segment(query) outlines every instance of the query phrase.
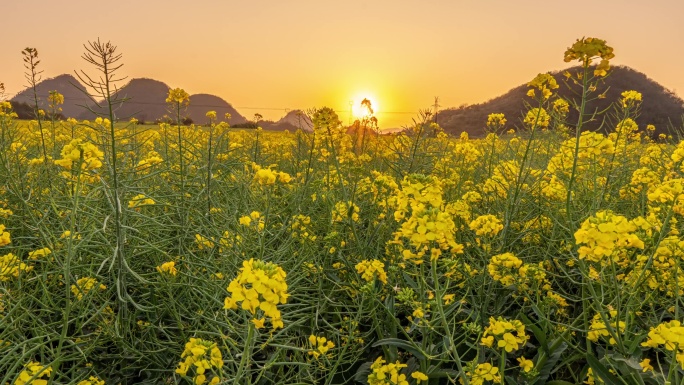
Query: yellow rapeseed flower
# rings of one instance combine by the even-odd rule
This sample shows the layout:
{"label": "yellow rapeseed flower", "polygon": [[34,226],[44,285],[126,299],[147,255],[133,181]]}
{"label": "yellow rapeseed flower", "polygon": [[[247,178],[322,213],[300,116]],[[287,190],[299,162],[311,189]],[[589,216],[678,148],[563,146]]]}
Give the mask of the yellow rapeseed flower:
{"label": "yellow rapeseed flower", "polygon": [[175,267],[175,263],[174,261],[170,261],[162,264],[156,267],[156,270],[161,274],[167,274],[172,276],[176,276],[178,272],[176,268]]}
{"label": "yellow rapeseed flower", "polygon": [[378,260],[374,259],[372,260],[364,260],[360,262],[355,266],[358,273],[362,274],[362,278],[368,282],[370,282],[377,278],[380,281],[385,284],[387,283],[387,275],[384,269],[384,263]]}
{"label": "yellow rapeseed flower", "polygon": [[589,67],[594,59],[601,59],[601,61],[594,71],[594,76],[605,76],[610,67],[609,64],[610,59],[614,58],[613,48],[607,45],[605,40],[589,37],[586,38],[578,39],[573,45],[566,50],[564,60],[566,62],[576,60],[580,61],[585,68]]}
{"label": "yellow rapeseed flower", "polygon": [[[221,380],[220,375],[223,365],[223,359],[222,354],[216,343],[197,338],[190,338],[189,342],[185,343],[185,348],[181,356],[182,361],[179,362],[175,372],[184,377],[188,377],[192,376],[193,383],[197,385],[203,385],[207,380],[207,376],[214,375],[208,384],[218,384]],[[191,375],[194,370],[194,376]]]}
{"label": "yellow rapeseed flower", "polygon": [[412,378],[416,379],[417,383],[423,382],[424,381],[428,381],[429,377],[425,374],[419,371],[414,371],[411,375]]}
{"label": "yellow rapeseed flower", "polygon": [[498,319],[490,317],[490,324],[485,330],[480,343],[491,348],[495,340],[497,343],[497,347],[502,349],[509,353],[518,349],[529,339],[525,332],[525,328],[521,321],[517,320],[508,321],[499,316]]}
{"label": "yellow rapeseed flower", "polygon": [[53,252],[48,248],[42,248],[29,252],[28,256],[30,260],[35,260],[39,258],[44,257],[51,254]]}
{"label": "yellow rapeseed flower", "polygon": [[23,369],[15,380],[14,385],[47,385],[49,377],[52,372],[52,367],[42,365],[38,362],[32,361],[26,364],[25,364]]}
{"label": "yellow rapeseed flower", "polygon": [[170,89],[166,100],[167,103],[180,104],[189,104],[189,99],[190,95],[187,92],[180,88],[176,88],[174,89]]}
{"label": "yellow rapeseed flower", "polygon": [[105,381],[100,379],[99,378],[94,376],[90,376],[87,380],[80,381],[77,385],[105,385]]}
{"label": "yellow rapeseed flower", "polygon": [[100,284],[95,278],[89,277],[85,277],[77,280],[76,284],[71,285],[71,292],[73,293],[77,300],[80,300],[88,293],[95,288],[99,288],[100,290],[104,290],[107,288],[104,284]]}
{"label": "yellow rapeseed flower", "polygon": [[653,371],[654,369],[654,368],[650,363],[650,359],[646,358],[648,359],[643,359],[639,364],[642,369],[642,372]]}
{"label": "yellow rapeseed flower", "polygon": [[9,281],[12,277],[17,278],[23,272],[28,272],[32,270],[34,266],[29,266],[22,262],[15,254],[9,253],[0,257],[0,282],[5,281]]}
{"label": "yellow rapeseed flower", "polygon": [[153,205],[155,205],[156,202],[151,198],[147,197],[142,194],[141,194],[134,196],[128,203],[128,207],[131,208],[138,208],[142,206]]}
{"label": "yellow rapeseed flower", "polygon": [[405,374],[399,374],[402,369],[408,366],[397,361],[394,363],[387,363],[382,357],[378,357],[375,362],[371,366],[371,372],[367,377],[368,385],[409,385]]}
{"label": "yellow rapeseed flower", "polygon": [[243,266],[235,279],[231,281],[227,289],[230,294],[224,301],[224,309],[238,309],[238,304],[244,310],[249,311],[252,315],[261,314],[270,318],[273,329],[282,328],[283,324],[280,311],[276,308],[278,304],[286,304],[288,296],[287,292],[286,273],[281,267],[273,263],[251,259],[243,262]]}
{"label": "yellow rapeseed flower", "polygon": [[0,247],[5,246],[11,243],[11,237],[9,232],[5,231],[6,229],[4,225],[0,224]]}
{"label": "yellow rapeseed flower", "polygon": [[517,359],[519,363],[519,365],[524,372],[530,372],[534,367],[534,362],[531,360],[527,359],[523,357],[521,357]]}
{"label": "yellow rapeseed flower", "polygon": [[327,355],[330,349],[334,348],[335,344],[331,341],[327,340],[325,337],[321,337],[311,334],[308,339],[311,348],[308,352],[308,354],[314,356],[314,358],[319,358],[322,354],[323,356]]}

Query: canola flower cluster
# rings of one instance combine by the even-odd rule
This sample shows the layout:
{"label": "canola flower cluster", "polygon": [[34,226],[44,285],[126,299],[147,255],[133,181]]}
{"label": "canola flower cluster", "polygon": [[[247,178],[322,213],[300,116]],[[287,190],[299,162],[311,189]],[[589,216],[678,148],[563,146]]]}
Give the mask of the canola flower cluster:
{"label": "canola flower cluster", "polygon": [[161,274],[167,274],[171,276],[175,276],[179,273],[175,266],[175,261],[168,261],[156,267],[156,270]]}
{"label": "canola flower cluster", "polygon": [[548,163],[547,169],[550,174],[558,177],[565,181],[572,173],[574,164],[576,177],[579,179],[589,178],[592,170],[596,167],[604,167],[610,163],[611,156],[615,153],[615,144],[608,138],[602,134],[589,131],[585,131],[580,134],[579,140],[577,143],[578,150],[575,152],[576,140],[572,138],[562,141],[559,151],[552,156]]}
{"label": "canola flower cluster", "polygon": [[684,327],[679,320],[673,320],[668,322],[664,322],[651,329],[648,333],[648,339],[640,345],[644,347],[654,349],[664,348],[666,352],[671,352],[675,354],[676,360],[680,367],[684,370]]}
{"label": "canola flower cluster", "polygon": [[136,209],[142,206],[156,205],[155,204],[157,203],[151,198],[147,197],[143,194],[141,194],[134,196],[128,203],[128,207]]}
{"label": "canola flower cluster", "polygon": [[[260,212],[256,211],[252,211],[249,215],[246,215],[239,218],[239,224],[246,227],[256,229],[257,232],[261,232],[265,227],[265,223]],[[213,242],[212,245],[213,248]]]}
{"label": "canola flower cluster", "polygon": [[578,249],[578,258],[592,262],[599,263],[609,261],[618,262],[627,249],[644,249],[645,245],[635,232],[638,228],[636,224],[623,216],[617,215],[610,211],[599,211],[584,221],[579,229],[574,234],[577,245],[581,245]]}
{"label": "canola flower cluster", "polygon": [[316,241],[317,237],[313,230],[311,221],[311,217],[299,214],[292,217],[291,228],[291,233],[293,238],[299,239],[301,243],[314,242]]}
{"label": "canola flower cluster", "polygon": [[166,100],[167,103],[178,104],[189,104],[189,100],[190,96],[187,92],[180,88],[176,88],[174,89],[170,89]]}
{"label": "canola flower cluster", "polygon": [[486,126],[488,131],[496,133],[504,128],[507,122],[505,114],[501,113],[493,113],[488,115]]}
{"label": "canola flower cluster", "polygon": [[48,379],[53,371],[53,367],[45,366],[36,361],[32,361],[24,365],[23,369],[15,380],[14,384],[19,385],[48,385]]}
{"label": "canola flower cluster", "polygon": [[504,253],[492,257],[488,266],[488,271],[491,277],[496,281],[500,282],[502,285],[507,286],[513,285],[517,280],[517,273],[523,264],[522,260],[521,260],[511,253]]}
{"label": "canola flower cluster", "polygon": [[579,39],[570,47],[566,51],[564,61],[569,62],[575,60],[580,61],[585,68],[590,66],[595,59],[602,59],[594,71],[594,76],[606,76],[607,72],[610,68],[609,61],[615,57],[613,48],[607,45],[606,41],[601,39],[590,37]]}
{"label": "canola flower cluster", "polygon": [[90,376],[88,379],[80,381],[77,385],[105,385],[105,381],[95,376]]}
{"label": "canola flower cluster", "polygon": [[359,215],[360,209],[357,205],[352,202],[337,202],[334,207],[332,213],[332,219],[333,223],[338,222],[343,222],[349,219],[354,222],[358,222],[360,217]]}
{"label": "canola flower cluster", "polygon": [[[64,146],[61,152],[61,159],[55,160],[55,164],[68,170],[61,173],[64,178],[69,179],[77,178],[82,174],[82,178],[89,178],[88,174],[102,167],[104,154],[97,146],[89,142],[83,142],[83,139],[75,138],[68,144]],[[92,181],[93,179],[86,179]]]}
{"label": "canola flower cluster", "polygon": [[227,289],[231,296],[225,297],[224,309],[238,310],[238,304],[243,310],[247,310],[253,315],[259,315],[255,320],[255,325],[262,328],[266,317],[269,317],[273,330],[284,327],[280,311],[277,309],[277,305],[286,303],[289,295],[287,293],[286,273],[281,267],[273,263],[251,259],[244,262],[237,277],[231,281]]}
{"label": "canola flower cluster", "polygon": [[498,234],[504,227],[500,220],[493,215],[489,214],[487,215],[483,215],[478,217],[469,224],[469,228],[475,232],[477,236],[482,237],[487,237],[492,238]]}
{"label": "canola flower cluster", "polygon": [[29,252],[28,257],[32,260],[36,260],[47,256],[53,253],[51,249],[46,247]]}
{"label": "canola flower cluster", "polygon": [[[401,373],[403,369],[407,368],[407,364],[403,364],[398,361],[394,363],[387,363],[383,357],[378,357],[373,363],[370,368],[371,372],[368,376],[367,380],[369,385],[409,385],[408,378],[405,373]],[[411,378],[415,379],[418,383],[428,380],[428,376],[423,373],[418,371],[411,372]]]}
{"label": "canola flower cluster", "polygon": [[527,84],[530,89],[526,95],[530,97],[535,97],[537,91],[539,91],[543,100],[549,99],[552,95],[554,90],[559,88],[559,86],[553,75],[546,73],[540,73],[531,81]]}
{"label": "canola flower cluster", "polygon": [[545,108],[540,108],[536,107],[531,109],[527,112],[523,122],[527,128],[531,130],[536,128],[540,128],[544,130],[548,128],[551,122],[551,117]]}
{"label": "canola flower cluster", "polygon": [[366,282],[371,282],[377,279],[384,284],[388,283],[387,282],[387,274],[385,271],[385,267],[384,263],[378,260],[374,259],[375,260],[364,260],[358,263],[355,267],[357,271]]}
{"label": "canola flower cluster", "polygon": [[[626,324],[624,321],[617,319],[618,312],[615,310],[610,310],[605,314],[597,313],[592,319],[588,329],[587,338],[591,341],[596,343],[601,339],[607,340],[610,345],[616,345],[617,341],[615,337],[622,334],[625,330]],[[604,321],[604,317],[608,319],[608,324]]]}
{"label": "canola flower cluster", "polygon": [[526,343],[529,338],[526,334],[524,324],[518,320],[506,320],[501,317],[495,318],[490,316],[489,324],[485,330],[481,339],[480,343],[485,346],[492,348],[496,341],[496,348],[499,348],[509,353],[517,350]]}
{"label": "canola flower cluster", "polygon": [[455,255],[463,252],[463,245],[456,242],[455,236],[456,228],[452,213],[454,206],[444,205],[441,186],[437,179],[414,176],[414,178],[405,178],[396,196],[392,197],[392,202],[394,209],[394,218],[400,225],[399,230],[394,233],[394,239],[388,244],[402,246],[400,253],[404,260],[412,262],[417,265],[424,263],[424,255],[429,255],[431,261],[437,260],[445,250]]}
{"label": "canola flower cluster", "polygon": [[11,234],[7,231],[5,231],[6,229],[5,225],[1,224],[0,225],[0,247],[8,245],[11,243]]}
{"label": "canola flower cluster", "polygon": [[[501,376],[499,373],[499,368],[487,362],[481,363],[470,362],[464,369],[465,370],[465,374],[468,378],[469,384],[476,385],[484,385],[486,382],[501,383]],[[465,384],[463,378],[459,378],[459,384]]]}
{"label": "canola flower cluster", "polygon": [[278,181],[285,184],[290,182],[293,179],[290,175],[284,172],[277,172],[272,170],[268,168],[260,168],[258,165],[254,168],[258,168],[255,174],[254,178],[255,182],[262,186],[266,186],[273,185]]}
{"label": "canola flower cluster", "polygon": [[88,277],[77,279],[76,284],[71,285],[71,291],[77,300],[82,300],[85,295],[86,295],[94,289],[106,290],[106,285],[100,283],[96,278]]}
{"label": "canola flower cluster", "polygon": [[636,283],[643,271],[648,288],[652,290],[657,290],[663,293],[668,297],[672,297],[684,295],[684,270],[680,263],[684,258],[684,241],[674,234],[665,238],[659,243],[651,260],[651,269],[646,269],[649,262],[649,256],[639,255],[633,269],[625,278],[626,281],[633,284]]}
{"label": "canola flower cluster", "polygon": [[321,356],[327,356],[329,351],[330,350],[335,347],[334,343],[325,337],[320,337],[313,334],[309,336],[308,341],[311,347],[307,354],[310,355],[317,359]]}
{"label": "canola flower cluster", "polygon": [[9,253],[0,257],[0,281],[8,281],[13,278],[18,278],[22,272],[29,272],[34,268],[22,262],[15,254]]}
{"label": "canola flower cluster", "polygon": [[[183,352],[181,356],[182,361],[179,362],[175,372],[184,377],[194,374],[191,381],[196,385],[202,385],[206,383],[212,385],[220,383],[222,379],[223,357],[221,352],[216,343],[198,338],[190,338],[186,344]],[[210,376],[212,378],[207,382]]]}

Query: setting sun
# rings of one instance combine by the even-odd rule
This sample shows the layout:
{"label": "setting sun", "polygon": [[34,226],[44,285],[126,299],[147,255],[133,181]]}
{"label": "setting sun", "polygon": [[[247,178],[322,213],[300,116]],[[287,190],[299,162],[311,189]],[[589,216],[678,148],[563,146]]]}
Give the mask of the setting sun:
{"label": "setting sun", "polygon": [[[352,99],[352,113],[354,118],[361,119],[370,117],[376,115],[378,111],[378,106],[377,99],[369,95],[365,95]],[[368,103],[364,103],[365,100]]]}

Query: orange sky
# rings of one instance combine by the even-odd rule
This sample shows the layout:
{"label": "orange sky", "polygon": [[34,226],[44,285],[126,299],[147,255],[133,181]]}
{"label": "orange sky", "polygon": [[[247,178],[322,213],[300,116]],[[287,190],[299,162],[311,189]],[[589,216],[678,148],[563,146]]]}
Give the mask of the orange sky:
{"label": "orange sky", "polygon": [[112,41],[123,55],[123,75],[154,78],[192,93],[212,93],[221,96],[249,118],[258,112],[268,119],[278,119],[289,109],[329,106],[339,110],[343,122],[347,120],[350,99],[358,103],[364,96],[376,100],[381,129],[408,125],[418,110],[430,106],[437,95],[443,108],[482,102],[532,79],[537,73],[566,68],[562,52],[580,36],[605,38],[615,49],[614,63],[628,65],[682,95],[684,91],[684,22],[684,0],[543,1],[477,0],[386,1],[272,0],[233,1],[227,0],[119,0],[112,2],[85,0],[56,1],[52,0],[14,1],[2,0],[4,37],[0,40],[0,80],[12,95],[24,87],[21,50],[28,46],[38,48],[45,78],[89,68],[80,57],[85,41],[99,38]]}

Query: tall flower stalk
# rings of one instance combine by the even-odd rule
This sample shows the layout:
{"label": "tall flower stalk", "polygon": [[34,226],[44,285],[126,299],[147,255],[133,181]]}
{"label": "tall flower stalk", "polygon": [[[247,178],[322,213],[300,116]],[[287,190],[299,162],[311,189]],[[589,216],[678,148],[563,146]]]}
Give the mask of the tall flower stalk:
{"label": "tall flower stalk", "polygon": [[[179,201],[180,221],[180,227],[183,232],[186,228],[186,212],[185,208],[186,194],[185,175],[186,171],[185,164],[183,143],[182,120],[182,112],[186,109],[190,102],[188,93],[179,87],[174,89],[170,89],[166,101],[169,105],[171,111],[175,114],[178,141],[179,167],[179,177],[180,197]],[[183,235],[179,239],[179,252],[183,253]]]}
{"label": "tall flower stalk", "polygon": [[40,110],[37,88],[37,84],[41,79],[41,75],[43,71],[38,70],[38,65],[40,62],[37,49],[28,47],[22,51],[24,66],[26,68],[25,77],[32,92],[33,99],[34,117],[36,120],[40,134],[43,159],[44,164],[47,164],[48,160],[47,153],[47,148],[43,131],[42,120],[45,114],[41,108]]}
{"label": "tall flower stalk", "polygon": [[[92,94],[87,94],[95,106],[87,108],[93,113],[100,117],[95,120],[98,129],[102,130],[102,137],[107,146],[106,163],[108,163],[111,180],[111,185],[106,185],[106,191],[112,210],[114,225],[115,238],[109,271],[114,270],[117,298],[120,303],[130,303],[137,306],[128,292],[128,279],[130,275],[135,276],[140,283],[145,281],[132,270],[127,262],[126,243],[127,245],[124,221],[124,213],[121,202],[124,192],[124,187],[120,180],[121,174],[117,151],[118,146],[115,110],[127,100],[117,93],[119,84],[126,79],[116,74],[124,64],[120,62],[122,55],[117,52],[117,47],[110,42],[103,43],[99,40],[84,44],[85,52],[81,57],[98,72],[97,76],[89,75],[84,71],[77,72],[77,76],[86,87],[92,90]],[[121,306],[120,317],[126,317],[126,306]],[[122,333],[131,332],[120,323]],[[95,98],[102,98],[98,102]]]}

